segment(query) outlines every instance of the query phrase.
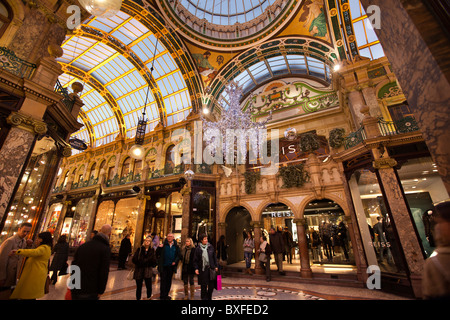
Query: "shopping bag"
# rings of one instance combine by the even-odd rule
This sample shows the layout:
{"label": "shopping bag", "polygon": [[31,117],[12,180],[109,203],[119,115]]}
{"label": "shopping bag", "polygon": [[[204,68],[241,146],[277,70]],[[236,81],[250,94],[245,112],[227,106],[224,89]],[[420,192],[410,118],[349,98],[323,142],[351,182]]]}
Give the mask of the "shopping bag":
{"label": "shopping bag", "polygon": [[68,288],[65,295],[65,300],[72,300],[71,292],[72,291]]}
{"label": "shopping bag", "polygon": [[221,275],[217,275],[217,290],[222,290],[222,279]]}

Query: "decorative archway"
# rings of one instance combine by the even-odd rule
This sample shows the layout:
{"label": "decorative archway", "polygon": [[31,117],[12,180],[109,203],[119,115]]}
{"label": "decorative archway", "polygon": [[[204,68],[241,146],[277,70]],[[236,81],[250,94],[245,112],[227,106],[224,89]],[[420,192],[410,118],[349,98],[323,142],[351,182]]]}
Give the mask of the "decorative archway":
{"label": "decorative archway", "polygon": [[229,245],[227,253],[228,253],[228,264],[232,264],[240,261],[244,259],[243,246],[243,239],[244,241],[243,232],[251,229],[251,224],[252,218],[250,213],[247,209],[242,206],[238,206],[230,209],[226,214],[225,223],[226,223],[225,238],[226,243]]}

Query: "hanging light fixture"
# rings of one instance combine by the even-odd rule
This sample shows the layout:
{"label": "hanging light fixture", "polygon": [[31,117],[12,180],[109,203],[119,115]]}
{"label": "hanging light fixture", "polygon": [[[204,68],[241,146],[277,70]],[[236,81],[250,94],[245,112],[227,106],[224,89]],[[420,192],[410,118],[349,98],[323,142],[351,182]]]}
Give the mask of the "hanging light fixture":
{"label": "hanging light fixture", "polygon": [[97,17],[106,18],[110,18],[114,16],[119,12],[122,5],[122,0],[78,0],[81,5],[91,14]]}
{"label": "hanging light fixture", "polygon": [[[131,157],[137,160],[142,160],[145,154],[145,150],[143,146],[146,131],[146,127],[148,119],[146,119],[146,109],[148,98],[150,86],[148,86],[147,89],[146,98],[143,110],[142,117],[138,120],[138,124],[136,128],[135,143],[130,149],[129,153]],[[150,75],[151,77],[154,67],[154,63],[156,59],[154,58],[152,64],[150,71]],[[155,46],[155,50],[153,55],[155,58],[158,42],[158,37]]]}

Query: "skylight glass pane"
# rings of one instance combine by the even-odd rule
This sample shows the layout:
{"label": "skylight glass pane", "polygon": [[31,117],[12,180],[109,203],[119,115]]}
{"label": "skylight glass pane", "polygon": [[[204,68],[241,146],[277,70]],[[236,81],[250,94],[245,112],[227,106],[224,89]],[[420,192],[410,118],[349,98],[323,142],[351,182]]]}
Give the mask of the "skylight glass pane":
{"label": "skylight glass pane", "polygon": [[370,47],[370,48],[372,52],[373,59],[377,59],[385,56],[383,48],[382,48],[381,44],[376,44]]}
{"label": "skylight glass pane", "polygon": [[367,17],[364,21],[367,37],[368,43],[372,43],[373,42],[378,41],[378,39],[377,35],[376,35],[372,25],[370,22],[370,21]]}
{"label": "skylight glass pane", "polygon": [[362,46],[368,43],[367,42],[367,41],[363,25],[363,21],[358,21],[353,24],[356,37],[356,39],[358,46]]}

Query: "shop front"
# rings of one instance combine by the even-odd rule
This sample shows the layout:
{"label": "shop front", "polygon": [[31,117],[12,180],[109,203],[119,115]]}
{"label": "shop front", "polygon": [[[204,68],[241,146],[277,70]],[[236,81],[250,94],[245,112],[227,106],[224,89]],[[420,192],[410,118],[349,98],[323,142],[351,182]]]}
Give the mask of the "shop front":
{"label": "shop front", "polygon": [[[377,165],[377,161],[368,153],[348,161],[344,161],[344,165],[361,237],[368,265],[375,265],[380,268],[382,275],[382,286],[387,290],[407,294],[420,290],[420,277],[412,271],[418,268],[416,264],[430,256],[435,248],[433,229],[434,225],[434,206],[440,202],[448,200],[449,196],[425,145],[421,143],[414,143],[386,148],[389,157],[378,159],[379,164],[382,160],[384,165]],[[412,254],[411,249],[414,245],[416,248]],[[405,247],[406,242],[411,245]],[[413,254],[417,257],[412,259]]]}
{"label": "shop front", "polygon": [[100,196],[94,224],[92,230],[100,230],[103,225],[107,224],[111,225],[112,229],[110,240],[111,251],[114,257],[118,254],[122,240],[128,235],[130,235],[130,240],[133,245],[135,241],[138,216],[142,200],[138,199],[134,191],[128,190],[129,191],[124,191],[108,193]]}

